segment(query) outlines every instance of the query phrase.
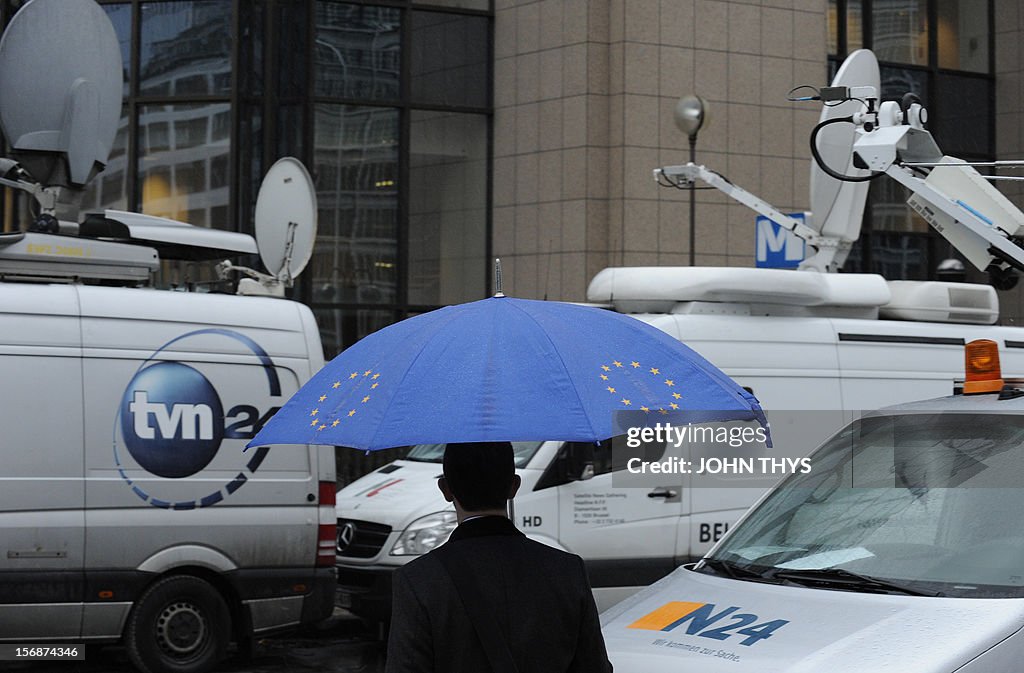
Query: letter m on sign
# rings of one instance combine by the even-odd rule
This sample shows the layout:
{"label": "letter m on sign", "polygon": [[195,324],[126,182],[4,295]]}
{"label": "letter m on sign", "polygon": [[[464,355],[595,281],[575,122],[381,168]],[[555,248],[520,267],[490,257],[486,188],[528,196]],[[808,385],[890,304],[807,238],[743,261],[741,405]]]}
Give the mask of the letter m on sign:
{"label": "letter m on sign", "polygon": [[[795,268],[805,257],[804,241],[791,232],[763,216],[758,216],[756,220],[756,266],[760,268]],[[791,217],[804,223],[805,213],[790,213]]]}

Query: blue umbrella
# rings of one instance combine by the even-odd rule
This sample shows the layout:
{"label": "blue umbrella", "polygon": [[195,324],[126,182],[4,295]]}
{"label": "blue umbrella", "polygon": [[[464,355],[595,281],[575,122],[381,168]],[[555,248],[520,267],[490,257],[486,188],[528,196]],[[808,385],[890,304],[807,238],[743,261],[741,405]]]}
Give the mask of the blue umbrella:
{"label": "blue umbrella", "polygon": [[641,321],[606,310],[559,302],[498,297],[447,307],[398,322],[360,340],[325,366],[276,413],[247,446],[275,444],[326,444],[370,450],[425,443],[552,440],[597,442],[617,434],[613,413],[630,410],[656,419],[677,411],[703,411],[710,419],[753,419],[767,425],[756,398],[687,346]]}

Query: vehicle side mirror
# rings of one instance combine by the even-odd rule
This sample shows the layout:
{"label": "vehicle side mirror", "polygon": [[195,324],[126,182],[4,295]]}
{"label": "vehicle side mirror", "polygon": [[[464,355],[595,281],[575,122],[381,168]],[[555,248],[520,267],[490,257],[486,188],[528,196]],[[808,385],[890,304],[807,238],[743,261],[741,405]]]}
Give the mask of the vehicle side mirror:
{"label": "vehicle side mirror", "polygon": [[595,475],[595,470],[593,462],[587,462],[582,468],[579,474],[578,479],[580,481],[586,481],[592,479]]}

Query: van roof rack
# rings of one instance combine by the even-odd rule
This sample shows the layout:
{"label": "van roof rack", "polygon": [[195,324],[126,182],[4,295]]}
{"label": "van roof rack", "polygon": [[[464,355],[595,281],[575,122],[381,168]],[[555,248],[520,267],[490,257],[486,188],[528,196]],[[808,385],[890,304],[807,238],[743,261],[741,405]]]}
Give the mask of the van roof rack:
{"label": "van roof rack", "polygon": [[100,280],[134,285],[149,284],[162,259],[167,260],[205,261],[258,253],[255,240],[247,234],[204,228],[177,221],[144,214],[108,210],[103,213],[90,213],[82,224],[61,223],[62,234],[27,232],[0,234],[0,279],[43,282],[75,282],[81,280]]}
{"label": "van roof rack", "polygon": [[234,256],[259,253],[254,237],[247,234],[197,226],[176,220],[140,213],[115,210],[107,210],[101,213],[88,213],[78,229],[78,236],[148,246],[156,249],[161,259],[170,260],[204,261],[219,260]]}
{"label": "van roof rack", "polygon": [[587,290],[588,301],[611,304],[622,313],[722,313],[724,304],[747,305],[759,315],[806,315],[993,325],[999,318],[998,295],[989,285],[932,281],[887,281],[878,274],[830,273],[775,269],[732,267],[617,267],[604,269],[593,278]]}
{"label": "van roof rack", "polygon": [[83,279],[119,281],[134,284],[147,284],[159,266],[159,256],[153,248],[142,246],[69,236],[35,233],[0,234],[0,279],[63,282],[72,282]]}

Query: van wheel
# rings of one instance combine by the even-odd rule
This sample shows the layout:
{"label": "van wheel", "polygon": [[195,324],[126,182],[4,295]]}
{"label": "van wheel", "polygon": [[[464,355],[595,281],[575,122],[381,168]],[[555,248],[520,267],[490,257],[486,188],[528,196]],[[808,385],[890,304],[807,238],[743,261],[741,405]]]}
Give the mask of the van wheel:
{"label": "van wheel", "polygon": [[125,645],[132,663],[141,671],[148,673],[202,673],[209,670],[224,657],[230,637],[230,619],[228,609],[220,594],[207,581],[191,576],[172,576],[159,580],[144,593],[133,610],[125,634]]}

